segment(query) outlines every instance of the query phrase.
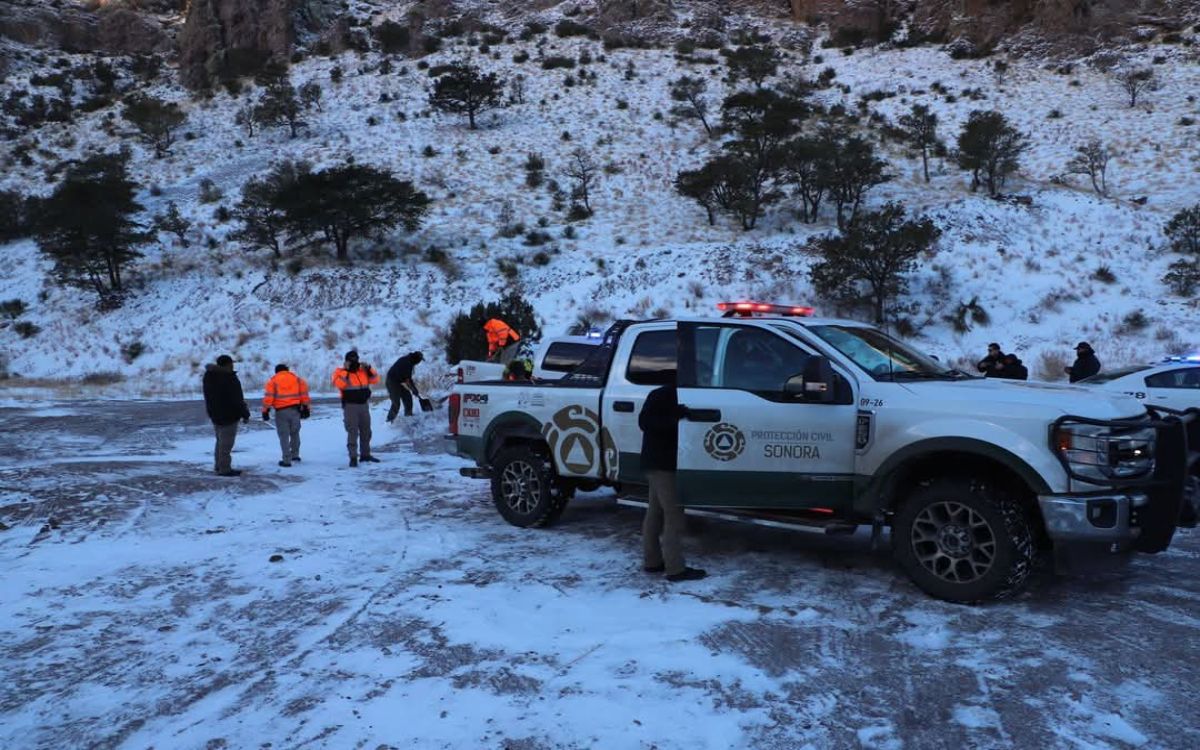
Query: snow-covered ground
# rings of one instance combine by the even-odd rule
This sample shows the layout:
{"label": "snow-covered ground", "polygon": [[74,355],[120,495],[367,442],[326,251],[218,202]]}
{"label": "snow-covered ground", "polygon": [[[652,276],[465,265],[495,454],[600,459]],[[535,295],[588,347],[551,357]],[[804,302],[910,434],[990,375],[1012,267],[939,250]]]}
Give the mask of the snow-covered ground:
{"label": "snow-covered ground", "polygon": [[[722,67],[679,61],[671,50],[604,50],[598,42],[547,35],[541,40],[495,45],[496,60],[474,51],[474,61],[511,81],[523,75],[525,103],[486,113],[480,131],[469,131],[458,118],[428,113],[429,76],[411,60],[393,59],[391,73],[380,72],[381,55],[310,58],[292,67],[293,82],[319,81],[325,92],[321,110],[308,114],[309,130],[297,140],[276,129],[248,137],[234,122],[234,111],[257,92],[192,101],[179,88],[159,84],[151,92],[180,102],[190,117],[172,156],[159,161],[136,143],[134,169],[149,217],[174,200],[194,223],[187,249],[163,234],[138,265],[133,296],[122,310],[100,315],[87,293],[53,287],[34,243],[22,240],[3,248],[6,272],[0,279],[0,299],[22,298],[42,333],[27,341],[0,329],[9,369],[26,377],[76,378],[95,372],[123,372],[125,393],[194,392],[203,363],[228,350],[240,358],[249,381],[265,381],[277,361],[287,361],[325,388],[331,370],[351,346],[384,365],[413,347],[440,353],[440,333],[455,313],[517,284],[534,302],[549,334],[562,332],[582,314],[620,316],[708,312],[719,299],[750,296],[829,307],[810,290],[805,239],[832,229],[828,215],[815,225],[799,223],[785,202],[748,233],[723,222],[709,228],[700,208],[672,192],[677,171],[698,165],[713,147],[697,124],[671,122],[667,82],[685,73],[707,77],[712,110],[726,91]],[[1192,47],[1150,44],[1126,52],[1153,67],[1162,84],[1132,110],[1111,77],[1078,60],[1068,74],[1037,60],[1012,60],[1007,78],[999,84],[987,60],[953,61],[937,47],[855,51],[815,48],[808,62],[793,48],[777,80],[835,69],[835,87],[817,92],[817,100],[856,111],[861,98],[877,90],[895,94],[866,105],[892,122],[913,103],[928,103],[941,119],[941,136],[950,144],[970,110],[999,108],[1030,136],[1031,147],[1008,190],[1032,197],[1032,206],[1003,204],[969,192],[967,176],[951,163],[935,162],[932,184],[921,182],[918,161],[894,144],[883,145],[895,179],[869,195],[870,206],[893,198],[933,215],[944,230],[939,254],[925,262],[912,287],[922,346],[950,360],[980,356],[991,339],[1022,353],[1034,376],[1056,377],[1076,340],[1089,339],[1107,366],[1200,347],[1194,331],[1195,300],[1170,297],[1160,280],[1172,257],[1163,251],[1162,225],[1200,194],[1199,126],[1200,67]],[[350,158],[389,168],[426,190],[436,202],[425,226],[412,235],[360,242],[350,266],[307,255],[299,272],[226,240],[234,227],[213,217],[218,206],[232,207],[245,180],[285,157],[331,166]],[[606,168],[593,197],[594,218],[574,225],[573,239],[545,189],[526,189],[522,165],[531,150],[546,156],[548,177],[563,183],[567,156],[583,146]],[[48,125],[35,134],[44,164],[119,142],[104,132],[102,110],[66,126]],[[1055,184],[1075,146],[1095,135],[1120,152],[1110,168],[1111,199],[1094,196],[1081,177]],[[975,299],[990,313],[990,323],[956,335],[943,317],[958,303]],[[21,167],[14,160],[0,177],[0,188],[46,191],[43,166]],[[537,248],[499,234],[505,218],[534,230],[542,219],[553,241]],[[584,53],[595,61],[571,71],[541,69],[539,57]],[[446,49],[424,60],[434,66],[465,54],[462,42],[450,40]],[[215,203],[200,203],[200,182],[210,179],[225,196]],[[507,282],[496,269],[498,260],[517,260],[519,280]],[[147,352],[130,364],[120,350],[138,340]],[[1141,310],[1149,324],[1132,331],[1121,320]],[[782,37],[796,27],[764,20],[760,25]],[[0,92],[25,85],[28,70],[0,85]],[[1102,265],[1116,276],[1110,284],[1092,278]],[[447,254],[442,264],[426,261],[431,247]],[[512,61],[519,50],[533,55],[525,64]],[[331,82],[335,66],[345,71],[340,83]],[[595,82],[578,81],[584,70],[595,73]],[[533,261],[544,250],[548,264]]]}
{"label": "snow-covered ground", "polygon": [[336,404],[318,403],[303,430],[303,464],[279,469],[275,433],[257,420],[241,430],[233,462],[247,472],[234,480],[211,475],[211,431],[197,402],[100,403],[62,402],[0,409],[0,746],[6,748],[123,747],[220,748],[888,748],[1195,748],[1195,686],[1200,683],[1200,536],[1182,531],[1167,554],[1139,558],[1126,570],[1093,578],[1041,579],[1015,600],[975,608],[929,600],[861,536],[840,539],[692,519],[688,559],[711,572],[705,581],[674,585],[639,570],[640,514],[603,493],[577,499],[550,530],[507,527],[491,506],[487,484],[458,477],[460,461],[438,453],[439,417],[388,427],[375,408],[377,465],[348,469]]}

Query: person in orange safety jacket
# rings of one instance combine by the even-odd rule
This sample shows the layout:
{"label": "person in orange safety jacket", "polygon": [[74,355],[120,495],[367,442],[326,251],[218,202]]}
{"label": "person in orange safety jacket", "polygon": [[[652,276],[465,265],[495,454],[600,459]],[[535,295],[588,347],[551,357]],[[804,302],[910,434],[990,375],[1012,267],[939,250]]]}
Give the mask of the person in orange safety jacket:
{"label": "person in orange safety jacket", "polygon": [[271,408],[275,410],[276,421],[275,426],[280,443],[282,459],[278,462],[280,466],[289,467],[292,463],[301,461],[300,453],[300,438],[301,420],[308,418],[310,411],[310,396],[307,382],[290,371],[286,364],[277,364],[273,377],[268,380],[264,389],[262,412],[262,421],[269,421]]}
{"label": "person in orange safety jacket", "polygon": [[360,363],[358,351],[352,350],[346,354],[343,367],[336,369],[332,377],[332,383],[340,391],[344,425],[347,433],[347,443],[350,467],[357,467],[359,460],[366,462],[379,462],[370,451],[371,428],[369,402],[371,392],[369,386],[380,383],[380,376],[369,364]]}
{"label": "person in orange safety jacket", "polygon": [[488,343],[488,361],[497,360],[506,363],[506,356],[509,352],[509,347],[520,340],[520,335],[504,321],[497,318],[487,320],[483,327]]}

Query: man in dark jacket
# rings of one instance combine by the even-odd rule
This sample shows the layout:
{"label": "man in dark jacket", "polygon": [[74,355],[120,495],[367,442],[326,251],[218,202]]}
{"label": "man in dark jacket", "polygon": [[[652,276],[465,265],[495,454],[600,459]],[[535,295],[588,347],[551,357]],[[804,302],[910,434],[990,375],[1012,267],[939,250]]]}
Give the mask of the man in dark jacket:
{"label": "man in dark jacket", "polygon": [[999,377],[1023,381],[1028,380],[1028,370],[1019,357],[1014,353],[1004,354],[1002,373]]}
{"label": "man in dark jacket", "polygon": [[415,351],[396,360],[387,373],[385,383],[391,402],[386,421],[390,422],[394,420],[403,404],[405,416],[413,416],[413,395],[420,397],[413,378],[415,366],[423,361],[423,353]]}
{"label": "man in dark jacket", "polygon": [[241,471],[232,469],[231,454],[236,437],[238,420],[248,423],[250,415],[244,396],[241,384],[234,369],[234,360],[228,355],[220,355],[214,364],[208,364],[202,380],[205,405],[208,416],[214,426],[216,441],[214,456],[214,470],[218,475],[229,477],[241,475]]}
{"label": "man in dark jacket", "polygon": [[682,550],[682,539],[686,517],[676,495],[676,467],[678,444],[678,421],[688,414],[686,409],[678,404],[677,390],[674,384],[660,387],[649,393],[639,415],[639,426],[643,432],[641,464],[649,485],[649,502],[643,526],[643,565],[646,572],[666,572],[666,579],[673,582],[705,578],[705,571],[685,566]]}
{"label": "man in dark jacket", "polygon": [[1100,372],[1101,364],[1091,346],[1086,342],[1079,342],[1075,349],[1077,357],[1073,365],[1065,369],[1071,383],[1075,383]]}
{"label": "man in dark jacket", "polygon": [[987,356],[977,363],[977,370],[985,375],[985,377],[1002,377],[1003,363],[1005,356],[999,344],[995,342],[988,344],[987,351]]}

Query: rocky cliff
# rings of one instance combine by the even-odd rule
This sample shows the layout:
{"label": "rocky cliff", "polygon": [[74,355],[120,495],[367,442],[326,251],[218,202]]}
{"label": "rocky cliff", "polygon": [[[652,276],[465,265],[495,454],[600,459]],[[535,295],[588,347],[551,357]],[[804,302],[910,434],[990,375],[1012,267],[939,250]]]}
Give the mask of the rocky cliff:
{"label": "rocky cliff", "polygon": [[118,3],[101,4],[93,10],[83,6],[68,4],[57,6],[19,0],[0,1],[0,36],[25,45],[74,52],[97,52],[107,54],[167,53],[172,47],[171,37],[155,17]]}
{"label": "rocky cliff", "polygon": [[1047,38],[1065,39],[1074,38],[1101,39],[1135,35],[1138,27],[1174,29],[1195,18],[1200,12],[1199,0],[791,0],[794,18],[801,20],[828,22],[834,30],[852,30],[874,37],[901,20],[910,20],[915,31],[927,37],[952,39],[961,38],[983,47],[992,46],[1003,37],[1021,32],[1031,32]]}
{"label": "rocky cliff", "polygon": [[192,89],[208,87],[225,78],[248,74],[270,58],[288,59],[295,40],[294,20],[301,0],[190,0],[185,21],[179,36],[181,80]]}

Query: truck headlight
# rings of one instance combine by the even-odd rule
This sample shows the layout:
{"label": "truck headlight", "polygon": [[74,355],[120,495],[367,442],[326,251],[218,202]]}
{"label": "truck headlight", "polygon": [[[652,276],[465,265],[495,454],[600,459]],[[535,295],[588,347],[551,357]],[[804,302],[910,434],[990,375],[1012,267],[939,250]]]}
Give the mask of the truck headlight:
{"label": "truck headlight", "polygon": [[1068,424],[1060,427],[1056,435],[1055,446],[1072,471],[1082,477],[1102,480],[1138,478],[1150,474],[1154,468],[1155,430],[1151,428],[1115,428],[1078,424]]}

